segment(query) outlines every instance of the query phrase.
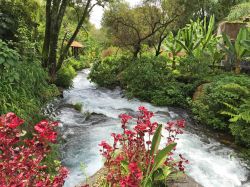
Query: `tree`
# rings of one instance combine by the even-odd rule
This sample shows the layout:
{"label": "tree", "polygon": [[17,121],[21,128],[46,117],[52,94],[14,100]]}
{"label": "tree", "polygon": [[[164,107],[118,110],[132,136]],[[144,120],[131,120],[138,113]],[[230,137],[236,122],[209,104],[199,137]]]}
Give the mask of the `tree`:
{"label": "tree", "polygon": [[179,1],[167,0],[145,0],[144,3],[148,3],[157,7],[161,7],[160,8],[162,11],[162,16],[166,16],[172,20],[167,24],[166,24],[157,32],[150,38],[149,39],[149,44],[153,46],[155,50],[155,56],[159,56],[160,55],[162,51],[161,50],[162,44],[167,37],[169,33],[170,30],[174,30],[179,29],[180,25],[179,23],[179,19],[184,12],[184,10],[182,6],[177,2]]}
{"label": "tree", "polygon": [[[48,68],[52,83],[55,79],[56,73],[61,67],[69,49],[83,25],[85,20],[89,17],[89,15],[93,8],[97,5],[104,6],[104,3],[109,0],[100,0],[96,1],[92,0],[78,0],[73,3],[69,0],[46,0],[46,21],[44,41],[43,45],[42,58],[42,63],[44,68]],[[57,58],[58,46],[59,35],[66,9],[69,5],[76,6],[82,11],[79,15],[79,19],[76,28],[67,42],[67,44],[62,46],[59,53],[59,58]]]}
{"label": "tree", "polygon": [[141,49],[142,44],[147,42],[149,38],[153,36],[162,29],[169,25],[174,19],[167,16],[163,10],[153,4],[149,3],[145,3],[139,6],[132,8],[126,3],[122,2],[118,2],[114,3],[105,11],[103,19],[103,26],[106,27],[109,33],[112,37],[111,39],[116,46],[128,49],[133,52],[133,57],[137,58],[139,53]]}
{"label": "tree", "polygon": [[[0,39],[4,40],[5,41],[11,40],[15,42],[20,41],[20,39],[18,36],[18,29],[21,27],[25,27],[31,33],[33,32],[36,27],[38,23],[36,21],[36,16],[41,9],[39,3],[33,0],[28,0],[24,1],[20,0],[11,1],[7,0],[1,0],[0,3]],[[32,40],[31,34],[30,33],[29,40]]]}

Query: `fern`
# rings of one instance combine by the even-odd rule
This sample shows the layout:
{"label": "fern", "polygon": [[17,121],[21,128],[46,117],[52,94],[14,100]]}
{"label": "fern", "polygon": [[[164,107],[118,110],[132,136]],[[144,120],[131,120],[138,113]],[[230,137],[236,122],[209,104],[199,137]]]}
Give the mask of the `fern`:
{"label": "fern", "polygon": [[250,101],[249,99],[247,100],[242,100],[245,102],[238,108],[233,106],[233,105],[226,103],[222,103],[230,110],[228,111],[222,111],[221,114],[226,115],[230,117],[230,122],[235,123],[241,120],[245,121],[246,123],[250,123]]}

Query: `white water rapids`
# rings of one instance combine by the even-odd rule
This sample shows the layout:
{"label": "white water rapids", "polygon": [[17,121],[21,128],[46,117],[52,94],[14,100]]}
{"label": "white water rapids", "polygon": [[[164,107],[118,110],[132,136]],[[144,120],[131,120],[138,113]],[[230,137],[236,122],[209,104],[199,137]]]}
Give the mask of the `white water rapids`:
{"label": "white water rapids", "polygon": [[[103,161],[99,153],[99,149],[98,145],[101,140],[110,140],[110,136],[111,132],[116,132],[120,130],[120,125],[118,115],[122,113],[127,113],[134,114],[139,106],[144,106],[155,113],[155,121],[166,123],[168,120],[178,118],[178,115],[171,111],[166,107],[155,107],[148,103],[142,102],[135,99],[131,100],[127,100],[122,94],[121,89],[111,90],[98,87],[87,79],[89,70],[82,70],[74,80],[74,87],[63,93],[64,97],[61,101],[61,107],[59,107],[59,114],[55,117],[62,123],[61,128],[62,137],[65,141],[62,146],[62,151],[63,164],[70,169],[70,175],[65,184],[65,187],[72,187],[80,184],[85,179],[79,163],[84,163],[89,177],[102,167]],[[177,146],[178,152],[182,153],[191,162],[187,167],[187,173],[199,183],[205,187],[236,187],[240,186],[249,187],[249,172],[236,156],[234,157],[235,153],[232,149],[228,148],[212,138],[204,138],[204,135],[200,135],[187,130],[193,128],[187,128],[184,134],[179,136],[180,139]],[[81,113],[70,107],[66,104],[75,104],[80,103],[83,105]]]}

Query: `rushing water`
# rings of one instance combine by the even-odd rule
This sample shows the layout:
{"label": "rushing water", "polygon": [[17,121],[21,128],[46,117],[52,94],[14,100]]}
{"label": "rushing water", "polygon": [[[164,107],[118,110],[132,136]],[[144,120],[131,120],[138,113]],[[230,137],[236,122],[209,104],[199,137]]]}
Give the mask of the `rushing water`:
{"label": "rushing water", "polygon": [[[155,120],[159,122],[163,122],[180,117],[175,113],[166,107],[155,107],[150,104],[136,100],[127,100],[123,95],[120,89],[112,90],[97,87],[95,84],[89,82],[87,78],[89,70],[82,70],[74,80],[74,85],[72,89],[64,92],[64,97],[58,105],[59,114],[55,117],[62,122],[61,131],[64,142],[62,146],[62,150],[63,164],[70,169],[70,175],[66,182],[65,187],[72,187],[79,184],[84,178],[83,172],[80,166],[82,162],[87,167],[86,171],[89,177],[102,167],[103,161],[99,154],[99,150],[98,145],[101,140],[110,140],[110,136],[111,132],[118,132],[120,126],[118,116],[121,113],[129,113],[133,115],[139,106],[144,106],[155,113]],[[250,173],[239,159],[234,157],[235,154],[233,150],[221,144],[215,140],[198,133],[194,129],[190,123],[184,134],[180,136],[177,147],[179,152],[183,153],[184,156],[189,159],[190,163],[187,168],[187,173],[199,183],[205,187],[235,187],[240,186],[249,187],[250,183],[248,182]],[[75,104],[80,103],[83,105],[81,113],[73,109],[69,104]]]}

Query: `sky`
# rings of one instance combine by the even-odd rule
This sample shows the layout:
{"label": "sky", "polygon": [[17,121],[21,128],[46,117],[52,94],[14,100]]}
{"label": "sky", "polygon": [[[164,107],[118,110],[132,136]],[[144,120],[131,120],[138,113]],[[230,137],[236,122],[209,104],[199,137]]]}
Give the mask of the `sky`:
{"label": "sky", "polygon": [[[93,10],[90,17],[90,22],[95,25],[96,28],[100,28],[101,26],[101,21],[103,13],[103,8],[99,6],[95,6]],[[133,6],[137,4],[137,3],[141,1],[142,0],[124,0],[128,2]]]}

